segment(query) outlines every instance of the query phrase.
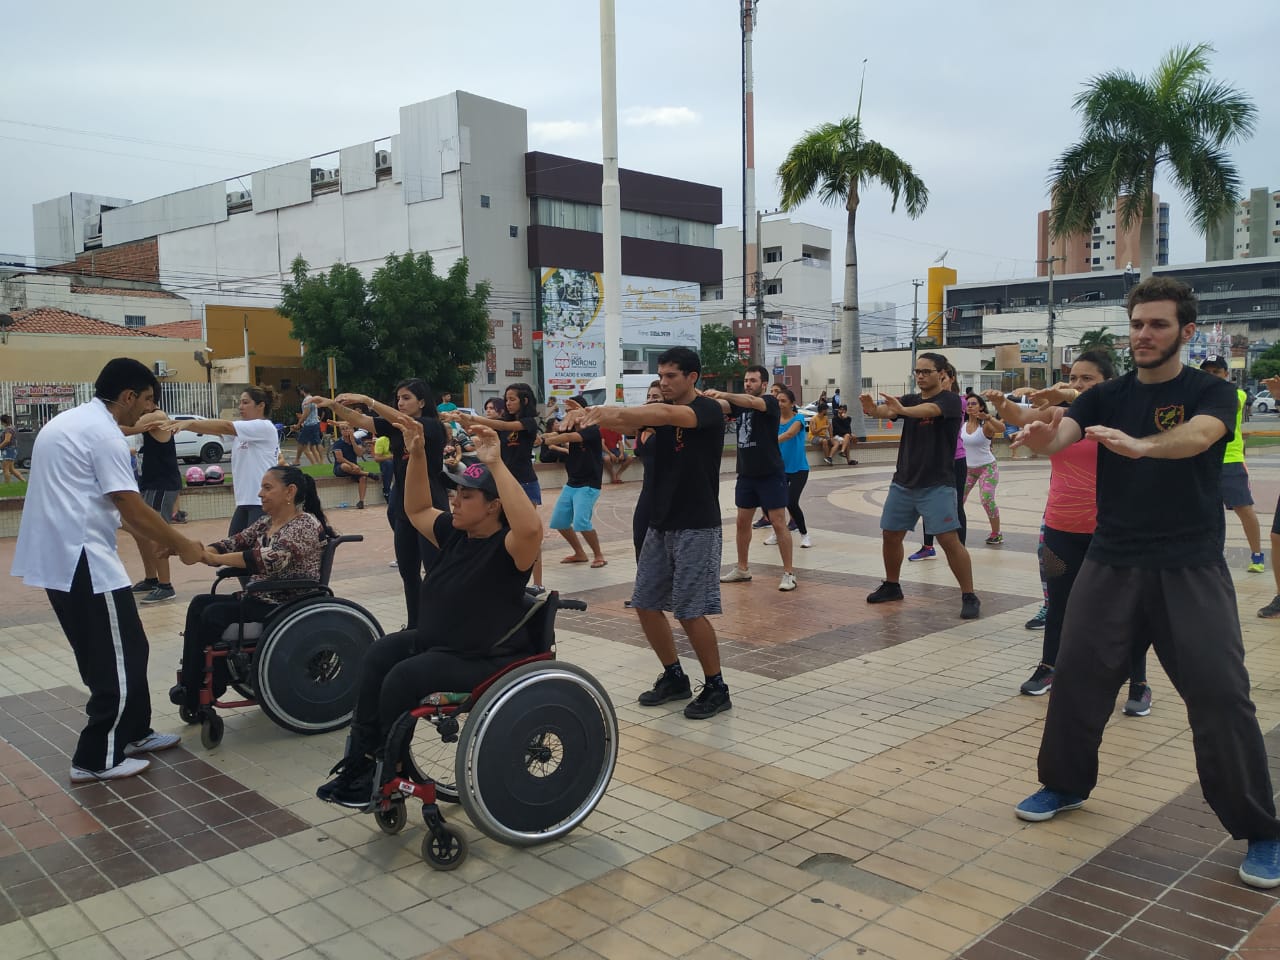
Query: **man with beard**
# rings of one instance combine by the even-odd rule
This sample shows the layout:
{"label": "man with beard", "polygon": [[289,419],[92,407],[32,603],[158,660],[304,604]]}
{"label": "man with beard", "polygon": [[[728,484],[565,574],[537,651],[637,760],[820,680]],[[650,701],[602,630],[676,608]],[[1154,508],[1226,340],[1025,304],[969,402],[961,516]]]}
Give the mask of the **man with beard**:
{"label": "man with beard", "polygon": [[1138,369],[1082,393],[1056,425],[1037,421],[1024,428],[1015,442],[1050,455],[1085,437],[1098,441],[1097,528],[1067,606],[1055,678],[1037,765],[1043,788],[1016,806],[1019,819],[1039,822],[1081,806],[1096,785],[1101,735],[1127,673],[1134,644],[1150,642],[1187,708],[1201,787],[1207,801],[1231,836],[1248,841],[1248,852],[1238,872],[1245,884],[1265,888],[1280,886],[1280,823],[1276,817],[1266,751],[1250,696],[1234,588],[1223,555],[1225,526],[1219,486],[1224,451],[1235,430],[1237,399],[1232,384],[1182,364],[1179,351],[1195,335],[1196,303],[1192,288],[1176,280],[1152,276],[1132,289],[1127,299],[1131,353]]}
{"label": "man with beard", "polygon": [[785,592],[794,590],[797,585],[792,564],[793,543],[786,519],[788,488],[777,437],[780,413],[777,397],[766,393],[769,374],[764,366],[752,365],[744,373],[744,394],[736,394],[713,390],[704,391],[704,395],[718,401],[725,412],[737,418],[737,482],[735,492],[737,565],[719,578],[722,583],[746,582],[752,579],[748,564],[753,514],[758,507],[762,510],[773,528],[774,534],[766,543],[777,543],[784,570],[778,589]]}

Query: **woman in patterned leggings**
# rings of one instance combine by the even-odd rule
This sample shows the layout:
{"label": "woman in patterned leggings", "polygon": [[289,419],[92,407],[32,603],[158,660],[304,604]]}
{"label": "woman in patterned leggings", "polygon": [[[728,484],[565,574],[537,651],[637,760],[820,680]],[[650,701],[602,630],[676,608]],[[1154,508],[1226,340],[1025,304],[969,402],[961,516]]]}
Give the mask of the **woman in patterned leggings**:
{"label": "woman in patterned leggings", "polygon": [[978,485],[981,503],[990,523],[991,533],[985,542],[989,545],[1000,545],[1003,541],[1000,529],[999,511],[995,501],[995,490],[998,483],[998,470],[991,444],[993,438],[1002,434],[1005,428],[1005,424],[991,415],[984,400],[976,395],[969,395],[966,404],[967,417],[959,435],[964,446],[967,465],[967,474],[963,500],[967,501],[967,497],[974,486]]}

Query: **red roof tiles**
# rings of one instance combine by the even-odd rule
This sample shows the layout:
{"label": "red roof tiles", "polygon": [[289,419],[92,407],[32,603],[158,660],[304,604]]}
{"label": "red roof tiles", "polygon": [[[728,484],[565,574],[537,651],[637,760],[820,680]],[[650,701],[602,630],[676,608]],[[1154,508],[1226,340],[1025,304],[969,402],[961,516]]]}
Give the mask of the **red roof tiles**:
{"label": "red roof tiles", "polygon": [[151,333],[50,307],[38,307],[13,312],[14,323],[8,332],[91,336],[154,337]]}
{"label": "red roof tiles", "polygon": [[186,339],[200,339],[202,335],[202,322],[198,319],[155,324],[147,324],[142,330],[155,336]]}

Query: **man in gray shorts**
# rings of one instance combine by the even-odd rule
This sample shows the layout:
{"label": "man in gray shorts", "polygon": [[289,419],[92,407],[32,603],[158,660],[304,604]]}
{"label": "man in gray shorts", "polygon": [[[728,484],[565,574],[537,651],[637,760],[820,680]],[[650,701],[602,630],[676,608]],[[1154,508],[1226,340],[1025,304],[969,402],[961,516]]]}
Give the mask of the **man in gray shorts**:
{"label": "man in gray shorts", "polygon": [[[1236,423],[1233,437],[1227,444],[1221,476],[1221,490],[1224,507],[1235,512],[1238,517],[1250,547],[1250,562],[1246,569],[1251,573],[1265,572],[1265,557],[1262,550],[1260,525],[1255,509],[1245,461],[1245,449],[1244,438],[1240,428],[1248,394],[1236,387],[1237,402]],[[1200,369],[1230,383],[1231,375],[1227,359],[1220,355],[1210,355],[1200,364]]]}
{"label": "man in gray shorts", "polygon": [[914,528],[918,519],[923,519],[925,533],[933,534],[962,590],[961,618],[977,619],[981,605],[973,589],[971,558],[958,536],[959,524],[953,465],[958,434],[963,422],[963,407],[959,395],[943,388],[941,374],[948,360],[938,353],[922,353],[918,357],[913,375],[919,392],[899,397],[883,394],[878,405],[868,393],[860,396],[864,413],[871,418],[903,420],[903,427],[897,455],[897,465],[882,512],[882,548],[885,578],[880,587],[866,598],[870,604],[904,600],[899,578],[903,559],[905,534]]}
{"label": "man in gray shorts", "polygon": [[722,550],[719,474],[724,439],[723,414],[719,403],[696,392],[701,360],[693,350],[675,346],[658,357],[658,374],[665,403],[631,407],[597,406],[568,413],[564,421],[569,430],[584,422],[633,436],[645,427],[653,427],[653,485],[648,531],[639,557],[632,603],[646,637],[664,668],[653,687],[638,696],[639,704],[651,706],[692,697],[690,682],[680,663],[671,626],[663,611],[671,611],[687,634],[706,678],[698,696],[684,708],[685,717],[704,720],[731,708],[730,694],[722,678],[717,636],[707,616],[721,613],[719,574]]}

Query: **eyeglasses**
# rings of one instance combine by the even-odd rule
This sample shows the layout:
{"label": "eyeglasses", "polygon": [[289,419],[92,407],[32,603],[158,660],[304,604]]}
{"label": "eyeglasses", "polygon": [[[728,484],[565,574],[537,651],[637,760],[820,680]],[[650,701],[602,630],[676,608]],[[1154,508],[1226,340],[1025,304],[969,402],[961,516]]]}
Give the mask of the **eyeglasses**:
{"label": "eyeglasses", "polygon": [[922,369],[918,368],[913,370],[913,374],[917,376],[935,374],[939,372],[939,371],[932,369]]}

